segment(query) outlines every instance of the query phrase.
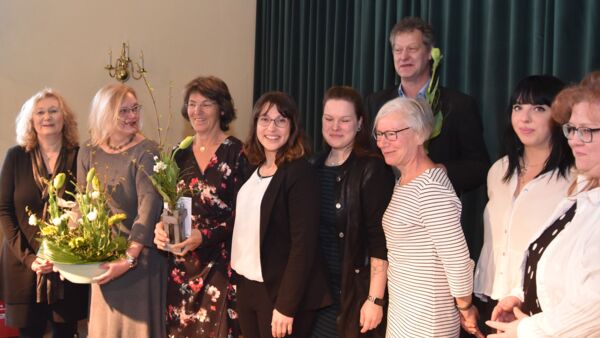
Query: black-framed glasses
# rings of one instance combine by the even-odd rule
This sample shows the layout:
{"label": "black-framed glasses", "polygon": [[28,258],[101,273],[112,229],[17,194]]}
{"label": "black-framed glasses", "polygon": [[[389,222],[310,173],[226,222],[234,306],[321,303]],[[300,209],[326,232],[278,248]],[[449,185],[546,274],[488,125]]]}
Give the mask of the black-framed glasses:
{"label": "black-framed glasses", "polygon": [[405,130],[410,129],[410,127],[405,127],[405,128],[397,130],[381,131],[373,131],[372,135],[376,141],[380,141],[384,138],[389,141],[393,141],[397,140],[398,136],[398,132],[399,133]]}
{"label": "black-framed glasses", "polygon": [[287,126],[289,121],[289,119],[284,117],[279,117],[272,119],[266,116],[260,116],[257,121],[258,125],[262,127],[269,127],[272,121],[278,129],[279,128],[283,128]]}
{"label": "black-framed glasses", "polygon": [[562,126],[563,132],[566,138],[570,140],[572,139],[574,134],[577,134],[578,138],[584,143],[588,143],[592,142],[594,133],[600,131],[600,128],[576,127],[572,123],[567,123]]}
{"label": "black-framed glasses", "polygon": [[215,102],[209,101],[205,101],[200,103],[194,102],[189,102],[186,104],[186,108],[189,110],[195,111],[198,109],[205,111],[210,108],[215,106],[216,104]]}
{"label": "black-framed glasses", "polygon": [[134,105],[130,107],[120,107],[119,110],[119,114],[121,115],[125,115],[131,112],[136,114],[140,113],[142,109],[142,105]]}

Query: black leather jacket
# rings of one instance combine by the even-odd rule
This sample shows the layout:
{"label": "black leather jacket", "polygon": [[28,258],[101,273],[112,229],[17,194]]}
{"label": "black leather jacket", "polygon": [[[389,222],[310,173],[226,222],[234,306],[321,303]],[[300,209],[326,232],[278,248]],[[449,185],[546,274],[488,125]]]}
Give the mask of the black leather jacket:
{"label": "black leather jacket", "polygon": [[[376,337],[385,335],[385,323],[380,324],[376,330],[371,331],[366,335],[361,335],[359,326],[360,310],[369,293],[370,275],[370,257],[387,260],[387,253],[385,237],[381,224],[381,220],[391,198],[395,180],[392,170],[381,158],[373,156],[360,156],[352,153],[341,167],[340,174],[336,177],[335,192],[336,223],[342,260],[341,280],[341,308],[338,320],[338,336],[343,337]],[[318,169],[324,166],[327,153],[316,156],[312,161],[313,165]]]}

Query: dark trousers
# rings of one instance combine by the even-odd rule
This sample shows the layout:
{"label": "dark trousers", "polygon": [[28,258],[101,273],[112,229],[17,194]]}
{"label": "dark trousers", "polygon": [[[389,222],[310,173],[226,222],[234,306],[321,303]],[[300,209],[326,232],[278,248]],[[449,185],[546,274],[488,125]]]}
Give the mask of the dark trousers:
{"label": "dark trousers", "polygon": [[[274,305],[269,297],[264,283],[249,280],[242,276],[238,275],[237,296],[237,309],[240,325],[244,338],[272,338],[271,329],[271,323],[274,307]],[[316,311],[308,311],[304,310],[296,313],[293,320],[292,329],[292,335],[285,336],[292,338],[300,338],[309,337],[314,321],[316,315]]]}

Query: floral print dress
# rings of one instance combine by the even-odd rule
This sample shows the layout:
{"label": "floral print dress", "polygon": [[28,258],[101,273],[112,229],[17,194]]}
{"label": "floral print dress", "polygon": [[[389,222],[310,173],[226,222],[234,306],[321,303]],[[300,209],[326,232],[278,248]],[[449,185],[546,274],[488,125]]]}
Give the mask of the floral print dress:
{"label": "floral print dress", "polygon": [[169,254],[169,273],[167,293],[167,329],[168,337],[239,337],[239,327],[235,309],[236,287],[230,281],[231,276],[230,255],[236,194],[241,182],[242,171],[246,168],[246,161],[242,154],[242,142],[233,137],[229,137],[220,144],[203,173],[199,167],[191,147],[176,153],[176,160],[182,171],[183,177],[180,188],[188,188],[194,192],[192,196],[192,227],[200,230],[204,239],[198,248],[182,257]]}

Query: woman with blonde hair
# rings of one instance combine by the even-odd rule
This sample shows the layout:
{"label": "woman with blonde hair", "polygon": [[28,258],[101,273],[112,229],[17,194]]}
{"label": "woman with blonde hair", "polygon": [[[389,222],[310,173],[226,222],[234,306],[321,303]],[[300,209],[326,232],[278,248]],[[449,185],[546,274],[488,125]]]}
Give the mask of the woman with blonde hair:
{"label": "woman with blonde hair", "polygon": [[90,117],[90,128],[91,138],[80,151],[78,161],[78,184],[84,184],[88,170],[95,168],[98,176],[104,185],[109,196],[108,201],[112,211],[127,214],[123,230],[128,240],[127,257],[103,264],[106,271],[96,278],[92,285],[89,330],[89,337],[165,337],[166,259],[153,245],[153,231],[162,209],[162,200],[152,185],[147,173],[152,172],[153,158],[158,152],[157,144],[145,138],[140,132],[141,106],[133,89],[123,84],[112,84],[99,89],[92,102]]}
{"label": "woman with blonde hair", "polygon": [[[36,240],[39,236],[39,228],[28,224],[27,208],[39,218],[45,217],[44,212],[48,197],[47,187],[46,183],[59,173],[65,173],[72,178],[67,180],[66,190],[73,190],[73,183],[76,173],[76,160],[78,149],[77,125],[73,113],[62,96],[52,89],[43,89],[25,102],[16,120],[17,145],[7,151],[0,177],[0,223],[4,238],[0,260],[0,298],[6,302],[6,325],[19,328],[20,337],[42,337],[48,320],[51,324],[52,337],[71,337],[77,333],[77,321],[86,318],[88,287],[60,280],[57,273],[52,272],[53,264],[36,254],[41,244]],[[62,197],[68,199],[63,189],[60,193]]]}

